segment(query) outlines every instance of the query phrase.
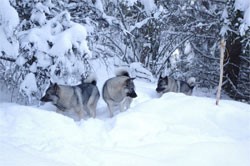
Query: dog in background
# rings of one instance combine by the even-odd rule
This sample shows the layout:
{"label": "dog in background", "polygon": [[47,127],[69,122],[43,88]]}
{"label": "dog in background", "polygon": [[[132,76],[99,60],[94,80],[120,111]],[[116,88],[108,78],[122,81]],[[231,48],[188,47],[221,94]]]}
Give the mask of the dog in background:
{"label": "dog in background", "polygon": [[111,117],[113,117],[113,111],[114,113],[116,107],[118,106],[121,112],[124,111],[129,108],[132,101],[132,99],[137,97],[137,95],[135,91],[135,86],[133,80],[136,78],[131,78],[129,75],[128,71],[124,70],[120,69],[122,70],[117,71],[116,76],[107,80],[104,84],[102,91],[102,95],[104,100],[107,104],[109,110],[110,116]]}
{"label": "dog in background", "polygon": [[61,111],[68,111],[72,109],[79,115],[79,119],[83,118],[84,111],[85,112],[94,118],[96,117],[96,109],[97,103],[100,97],[100,94],[98,89],[96,85],[96,79],[93,77],[81,82],[81,84],[74,86],[63,85],[59,85],[55,83],[50,82],[50,84],[44,95],[40,100],[43,102],[51,102]]}
{"label": "dog in background", "polygon": [[161,74],[158,80],[157,88],[156,89],[157,93],[163,94],[164,93],[170,92],[183,93],[187,95],[192,95],[193,89],[195,86],[195,79],[196,78],[192,77],[187,80],[187,82],[174,79],[174,78],[168,76],[162,77]]}

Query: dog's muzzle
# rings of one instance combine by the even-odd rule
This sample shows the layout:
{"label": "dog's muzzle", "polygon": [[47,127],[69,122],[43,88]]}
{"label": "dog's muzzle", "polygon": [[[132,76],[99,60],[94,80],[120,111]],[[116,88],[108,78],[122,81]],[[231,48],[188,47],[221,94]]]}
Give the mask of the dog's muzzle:
{"label": "dog's muzzle", "polygon": [[160,93],[165,90],[165,88],[161,88],[157,87],[156,90],[159,94]]}
{"label": "dog's muzzle", "polygon": [[46,95],[44,96],[39,100],[43,102],[49,102],[53,100],[49,99]]}
{"label": "dog's muzzle", "polygon": [[132,98],[136,98],[137,96],[138,95],[134,92],[130,92],[132,93],[127,93],[127,97],[128,96]]}

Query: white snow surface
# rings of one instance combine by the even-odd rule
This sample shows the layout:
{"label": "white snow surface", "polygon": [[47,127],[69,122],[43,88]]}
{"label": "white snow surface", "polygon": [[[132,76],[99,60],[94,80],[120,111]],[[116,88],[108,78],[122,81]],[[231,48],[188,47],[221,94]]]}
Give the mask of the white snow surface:
{"label": "white snow surface", "polygon": [[8,29],[13,31],[14,29],[18,24],[19,23],[19,19],[17,11],[10,5],[9,0],[1,0],[0,11],[0,25],[4,24],[2,25],[4,25],[6,30]]}
{"label": "white snow surface", "polygon": [[38,91],[38,87],[37,87],[35,75],[32,73],[30,73],[26,75],[23,82],[21,83],[20,88],[20,92],[23,93],[23,94],[28,96],[30,101],[31,101],[31,95],[32,97],[34,93]]}
{"label": "white snow surface", "polygon": [[128,6],[132,6],[137,2],[139,2],[144,5],[144,9],[145,11],[148,15],[157,8],[154,2],[154,0],[127,0],[124,2],[126,2]]}
{"label": "white snow surface", "polygon": [[6,52],[4,53],[11,57],[16,57],[18,54],[18,47],[19,49],[18,42],[13,38],[13,34],[16,27],[19,23],[19,19],[18,14],[14,8],[10,5],[9,0],[1,0],[0,11],[0,52]]}
{"label": "white snow surface", "polygon": [[236,7],[234,8],[244,12],[243,21],[242,19],[242,24],[240,26],[239,31],[242,36],[246,34],[244,33],[249,29],[250,25],[250,0],[236,0],[234,6]]}
{"label": "white snow surface", "polygon": [[136,79],[135,83],[138,96],[133,102],[130,109],[125,112],[117,112],[113,118],[109,118],[107,108],[102,99],[99,100],[97,111],[97,119],[87,118],[85,120],[75,121],[71,118],[55,112],[55,108],[51,104],[46,104],[42,106],[26,106],[10,103],[0,103],[0,165],[7,166],[25,166],[29,165],[44,166],[108,166],[116,165],[121,166],[202,166],[250,166],[250,108],[248,104],[227,100],[221,100],[218,107],[215,104],[215,99],[211,98],[192,96],[187,96],[183,94],[167,93],[160,97],[155,92],[155,84],[142,81]]}
{"label": "white snow surface", "polygon": [[236,9],[238,9],[242,11],[244,11],[248,10],[248,9],[250,5],[250,1],[248,0],[235,0],[235,4],[234,4]]}

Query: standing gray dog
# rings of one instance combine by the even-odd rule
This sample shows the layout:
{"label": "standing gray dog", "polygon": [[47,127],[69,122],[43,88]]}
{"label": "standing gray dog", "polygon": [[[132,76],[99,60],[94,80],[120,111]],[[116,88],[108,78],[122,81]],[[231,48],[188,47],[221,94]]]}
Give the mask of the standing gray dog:
{"label": "standing gray dog", "polygon": [[111,78],[106,81],[103,87],[102,93],[104,101],[107,103],[110,114],[110,117],[113,117],[113,112],[115,111],[115,107],[119,105],[120,111],[124,111],[129,108],[132,101],[132,99],[137,97],[137,95],[135,91],[135,87],[133,81],[136,78],[130,78],[130,77],[127,71],[123,70],[121,70],[117,72],[116,77]]}
{"label": "standing gray dog", "polygon": [[183,93],[187,95],[192,95],[192,92],[195,85],[195,78],[193,77],[189,78],[187,82],[178,80],[176,80],[168,76],[162,77],[161,75],[158,80],[158,82],[156,90],[159,93],[174,92]]}
{"label": "standing gray dog", "polygon": [[42,102],[52,102],[59,110],[63,111],[67,111],[72,109],[77,113],[78,113],[80,119],[84,118],[83,117],[84,111],[86,112],[94,118],[96,117],[96,109],[97,103],[100,97],[100,94],[98,89],[96,85],[96,81],[93,77],[92,81],[90,78],[87,82],[83,82],[80,84],[75,86],[59,85],[56,83],[50,83],[49,87],[46,91],[44,96],[41,99]]}

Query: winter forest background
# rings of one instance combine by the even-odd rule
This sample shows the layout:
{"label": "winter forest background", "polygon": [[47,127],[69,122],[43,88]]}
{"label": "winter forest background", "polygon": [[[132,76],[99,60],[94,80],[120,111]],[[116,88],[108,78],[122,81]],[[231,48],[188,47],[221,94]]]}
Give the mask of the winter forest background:
{"label": "winter forest background", "polygon": [[[241,101],[250,102],[250,4],[249,0],[153,0],[86,0],[82,1],[74,0],[1,0],[0,13],[0,81],[1,88],[7,88],[15,101],[28,103],[37,102],[50,80],[61,82],[65,84],[76,84],[82,76],[87,77],[90,73],[95,71],[91,64],[97,60],[106,65],[108,70],[110,58],[115,59],[115,65],[132,67],[137,77],[152,82],[151,76],[157,78],[160,74],[173,76],[178,79],[184,80],[192,76],[196,78],[197,83],[200,88],[211,89],[216,89],[219,81],[219,62],[220,58],[219,51],[220,40],[224,37],[226,41],[226,47],[224,63],[223,91],[231,97]],[[140,70],[133,68],[134,64],[139,65],[146,70]]]}

